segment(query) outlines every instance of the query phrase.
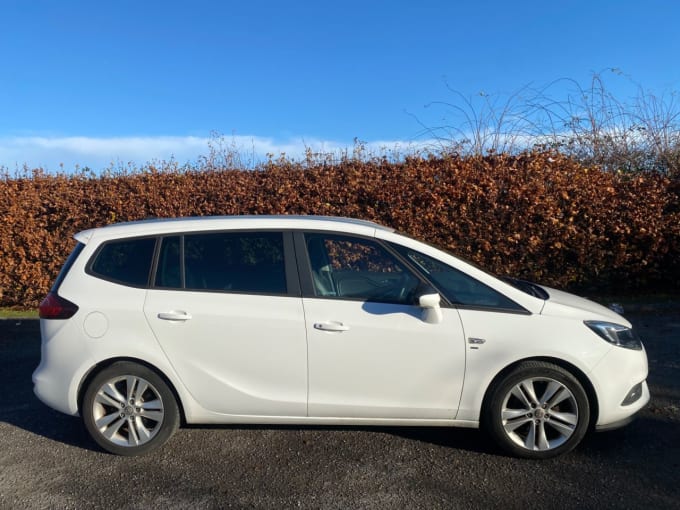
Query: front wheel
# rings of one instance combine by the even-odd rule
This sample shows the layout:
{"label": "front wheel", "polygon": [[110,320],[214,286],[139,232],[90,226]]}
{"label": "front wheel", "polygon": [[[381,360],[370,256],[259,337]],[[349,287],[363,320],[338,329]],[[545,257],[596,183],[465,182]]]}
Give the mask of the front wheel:
{"label": "front wheel", "polygon": [[157,373],[146,367],[132,362],[118,362],[102,370],[90,382],[83,397],[82,412],[84,424],[91,437],[104,449],[115,454],[127,456],[141,455],[159,447],[169,439],[179,426],[179,410],[174,395],[163,379]]}
{"label": "front wheel", "polygon": [[543,362],[529,361],[520,364],[496,383],[491,389],[483,413],[483,423],[487,431],[504,450],[516,456],[534,459],[542,459],[554,457],[572,450],[583,438],[587,430],[590,418],[590,410],[588,398],[580,382],[570,373],[559,366]]}

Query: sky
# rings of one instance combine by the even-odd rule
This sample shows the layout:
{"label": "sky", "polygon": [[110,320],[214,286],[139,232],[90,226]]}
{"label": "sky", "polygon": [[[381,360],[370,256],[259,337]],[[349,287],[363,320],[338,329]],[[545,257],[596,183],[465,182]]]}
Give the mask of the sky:
{"label": "sky", "polygon": [[[528,85],[540,88],[565,77],[587,85],[595,72],[601,74],[617,97],[631,96],[638,85],[660,94],[680,90],[680,34],[680,3],[674,0],[562,1],[370,1],[315,2],[126,0],[113,2],[0,0],[0,167],[10,170],[41,167],[49,171],[71,171],[77,166],[100,170],[112,165],[174,159],[180,163],[196,161],[216,139],[257,159],[267,154],[297,156],[305,150],[337,151],[359,140],[376,149],[415,148],[432,141],[432,127],[452,122],[445,103],[454,103],[464,97],[508,95]],[[556,97],[566,92],[569,82],[560,81],[549,90]]]}

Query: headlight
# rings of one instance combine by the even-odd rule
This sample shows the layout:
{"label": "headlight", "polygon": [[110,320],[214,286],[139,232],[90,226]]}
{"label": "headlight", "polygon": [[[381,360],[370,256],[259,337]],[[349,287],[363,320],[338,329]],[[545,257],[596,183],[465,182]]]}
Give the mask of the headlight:
{"label": "headlight", "polygon": [[589,327],[592,331],[605,340],[615,345],[629,349],[642,350],[642,341],[633,329],[618,324],[601,321],[584,321],[585,325]]}

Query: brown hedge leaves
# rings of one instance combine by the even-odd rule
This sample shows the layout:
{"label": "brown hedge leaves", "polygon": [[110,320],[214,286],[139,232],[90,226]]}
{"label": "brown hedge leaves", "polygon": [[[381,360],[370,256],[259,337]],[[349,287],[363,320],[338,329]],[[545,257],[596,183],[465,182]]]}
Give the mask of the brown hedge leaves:
{"label": "brown hedge leaves", "polygon": [[557,286],[572,288],[595,287],[608,290],[660,288],[677,291],[680,274],[680,209],[678,205],[678,184],[657,175],[611,173],[583,166],[557,153],[531,153],[509,156],[425,158],[411,157],[399,164],[377,159],[367,162],[349,160],[333,165],[313,165],[279,161],[255,170],[205,170],[161,171],[150,167],[139,173],[95,178],[82,175],[54,176],[38,171],[17,178],[6,175],[0,181],[0,285],[2,306],[35,307],[46,293],[74,243],[71,235],[80,230],[116,222],[156,217],[250,214],[310,214],[346,216],[374,220],[457,253],[496,273],[514,275]]}

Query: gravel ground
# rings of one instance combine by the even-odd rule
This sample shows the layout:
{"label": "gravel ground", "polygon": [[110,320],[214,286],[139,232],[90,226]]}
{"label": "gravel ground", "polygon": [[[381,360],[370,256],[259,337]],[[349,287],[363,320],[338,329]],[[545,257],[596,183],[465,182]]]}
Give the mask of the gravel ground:
{"label": "gravel ground", "polygon": [[143,458],[123,458],[103,453],[88,439],[79,420],[50,410],[32,395],[31,373],[39,361],[38,321],[0,320],[0,498],[0,509],[32,508],[165,508],[474,508],[680,508],[680,308],[666,309],[629,314],[645,341],[649,359],[652,402],[630,426],[614,431],[589,435],[576,451],[558,459],[536,462],[508,458],[495,449],[480,431],[463,429],[411,428],[190,427],[181,429],[163,448]]}

